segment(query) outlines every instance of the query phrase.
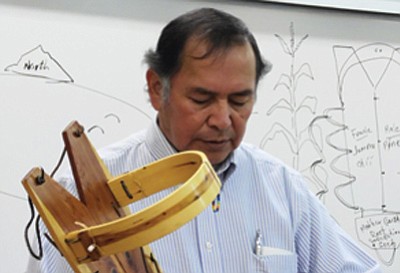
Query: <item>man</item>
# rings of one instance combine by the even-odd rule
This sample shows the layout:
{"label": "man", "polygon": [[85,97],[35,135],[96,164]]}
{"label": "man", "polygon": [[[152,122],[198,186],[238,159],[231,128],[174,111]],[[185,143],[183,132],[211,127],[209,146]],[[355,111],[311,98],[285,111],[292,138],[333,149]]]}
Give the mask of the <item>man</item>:
{"label": "man", "polygon": [[[134,135],[102,151],[101,156],[113,175],[127,172],[176,152],[187,150],[199,150],[205,153],[214,167],[222,182],[222,191],[213,204],[193,220],[175,232],[156,241],[150,245],[163,271],[167,273],[187,273],[308,272],[324,273],[353,272],[380,272],[378,264],[359,248],[355,243],[335,222],[320,202],[309,191],[299,174],[258,148],[241,142],[255,102],[257,85],[261,77],[269,70],[269,66],[262,58],[254,38],[242,21],[224,12],[206,8],[184,14],[169,23],[163,30],[155,50],[147,52],[145,59],[149,67],[146,76],[151,104],[158,113],[156,121],[148,130]],[[41,263],[41,272],[69,272],[61,258],[55,258],[56,250],[49,244],[44,247],[44,259]],[[133,211],[145,208],[170,192],[166,190],[131,206]],[[74,183],[65,182],[69,187]]]}

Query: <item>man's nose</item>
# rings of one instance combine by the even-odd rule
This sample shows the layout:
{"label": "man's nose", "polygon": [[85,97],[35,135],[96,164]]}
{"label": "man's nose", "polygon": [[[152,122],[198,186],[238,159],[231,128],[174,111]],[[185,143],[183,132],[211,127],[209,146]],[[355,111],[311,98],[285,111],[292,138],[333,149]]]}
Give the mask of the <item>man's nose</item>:
{"label": "man's nose", "polygon": [[212,107],[208,120],[208,125],[211,127],[217,128],[219,130],[224,130],[230,127],[232,123],[232,119],[231,121],[232,115],[232,110],[228,102],[226,101],[221,101],[217,103],[215,103]]}

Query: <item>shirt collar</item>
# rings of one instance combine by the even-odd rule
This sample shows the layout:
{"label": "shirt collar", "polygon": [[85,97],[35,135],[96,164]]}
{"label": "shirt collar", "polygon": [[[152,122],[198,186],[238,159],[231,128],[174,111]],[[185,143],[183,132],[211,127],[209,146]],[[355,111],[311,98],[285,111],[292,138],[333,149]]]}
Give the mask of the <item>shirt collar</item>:
{"label": "shirt collar", "polygon": [[215,168],[215,170],[222,184],[222,189],[225,183],[236,168],[237,164],[237,157],[236,155],[237,151],[235,150],[230,154],[226,160],[222,162],[219,166]]}
{"label": "shirt collar", "polygon": [[148,149],[148,150],[154,159],[155,160],[157,160],[171,155],[177,152],[176,150],[169,142],[161,131],[155,120],[151,125],[146,135],[145,143]]}

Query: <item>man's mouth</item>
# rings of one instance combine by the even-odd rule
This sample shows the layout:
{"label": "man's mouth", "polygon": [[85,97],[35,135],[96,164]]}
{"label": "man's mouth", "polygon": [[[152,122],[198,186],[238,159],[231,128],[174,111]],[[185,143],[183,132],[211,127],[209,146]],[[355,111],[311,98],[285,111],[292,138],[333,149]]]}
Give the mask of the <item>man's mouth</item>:
{"label": "man's mouth", "polygon": [[207,145],[213,149],[214,149],[218,150],[224,148],[230,141],[228,139],[225,139],[221,140],[208,140],[204,141]]}

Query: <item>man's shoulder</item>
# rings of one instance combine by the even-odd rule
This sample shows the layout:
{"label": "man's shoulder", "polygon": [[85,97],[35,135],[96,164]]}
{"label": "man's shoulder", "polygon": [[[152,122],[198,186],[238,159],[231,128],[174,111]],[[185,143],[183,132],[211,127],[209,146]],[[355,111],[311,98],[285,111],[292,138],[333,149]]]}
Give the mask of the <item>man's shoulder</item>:
{"label": "man's shoulder", "polygon": [[243,142],[237,150],[237,158],[239,165],[242,162],[250,162],[253,164],[257,164],[262,169],[262,167],[268,167],[267,170],[276,169],[281,169],[288,173],[296,176],[300,175],[298,171],[293,168],[277,156],[270,153],[252,144]]}
{"label": "man's shoulder", "polygon": [[263,162],[272,164],[277,165],[285,165],[285,164],[282,160],[277,157],[258,147],[254,145],[249,143],[244,142],[239,146],[238,153],[239,157],[242,159],[253,161]]}
{"label": "man's shoulder", "polygon": [[146,130],[142,130],[132,134],[125,138],[113,143],[106,146],[100,149],[99,150],[100,157],[104,160],[112,159],[116,157],[119,157],[131,152],[131,151],[136,149],[141,146],[144,142],[146,138],[145,136],[146,134]]}
{"label": "man's shoulder", "polygon": [[148,152],[145,144],[146,140],[146,130],[140,131],[107,146],[103,148],[98,151],[100,157],[111,173],[111,174],[116,175],[138,168],[141,164],[141,158]]}

